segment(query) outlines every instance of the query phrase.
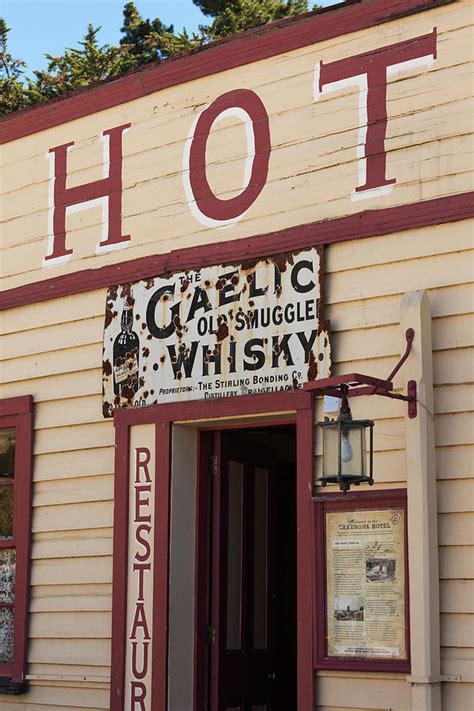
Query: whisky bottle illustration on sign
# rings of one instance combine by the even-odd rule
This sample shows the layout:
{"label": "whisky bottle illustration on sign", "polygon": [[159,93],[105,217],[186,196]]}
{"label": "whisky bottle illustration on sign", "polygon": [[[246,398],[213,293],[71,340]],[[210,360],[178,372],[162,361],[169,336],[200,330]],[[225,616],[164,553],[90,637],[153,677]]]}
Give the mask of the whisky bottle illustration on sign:
{"label": "whisky bottle illustration on sign", "polygon": [[131,399],[137,391],[139,386],[139,336],[132,330],[133,320],[133,308],[126,303],[123,308],[121,320],[121,331],[116,338],[113,345],[113,365],[114,391],[116,395],[129,399]]}

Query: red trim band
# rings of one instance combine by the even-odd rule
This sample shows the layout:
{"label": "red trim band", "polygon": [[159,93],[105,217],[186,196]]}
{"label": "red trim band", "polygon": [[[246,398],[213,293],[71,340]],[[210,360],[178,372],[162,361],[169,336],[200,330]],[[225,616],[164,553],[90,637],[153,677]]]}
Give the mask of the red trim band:
{"label": "red trim band", "polygon": [[1,122],[0,143],[5,143],[133,100],[163,89],[268,58],[342,35],[351,33],[419,12],[455,2],[456,0],[349,0],[349,2],[301,16],[269,24],[208,45],[200,49],[140,68],[124,75],[46,103],[8,116]]}
{"label": "red trim band", "polygon": [[226,398],[210,400],[197,400],[185,402],[168,403],[136,408],[115,408],[114,413],[114,426],[117,428],[121,426],[127,426],[157,422],[178,422],[196,420],[207,420],[215,418],[235,417],[249,415],[265,414],[275,412],[295,411],[308,405],[308,393],[299,389],[292,391],[287,391],[259,394],[244,395],[234,398]]}
{"label": "red trim band", "polygon": [[253,237],[187,248],[159,255],[148,256],[96,269],[84,270],[22,286],[0,292],[0,310],[6,310],[28,304],[109,287],[118,283],[125,283],[153,277],[169,272],[241,261],[318,245],[389,234],[400,231],[456,221],[474,217],[474,191],[466,193],[383,209],[366,211],[339,218],[301,225]]}
{"label": "red trim band", "polygon": [[[315,545],[320,554],[316,560],[316,593],[314,597],[314,669],[323,669],[353,671],[390,672],[409,672],[411,667],[410,642],[409,574],[408,563],[408,540],[407,495],[406,489],[379,489],[375,491],[319,493],[312,498],[315,512]],[[404,545],[405,584],[404,588],[405,604],[405,627],[406,659],[390,659],[328,656],[326,652],[327,640],[327,617],[326,612],[327,604],[326,595],[327,591],[326,568],[326,541],[325,518],[326,512],[339,511],[387,509],[393,507],[403,507],[405,516]]]}
{"label": "red trim band", "polygon": [[16,431],[15,474],[10,486],[13,490],[13,535],[0,541],[0,547],[16,549],[16,568],[15,601],[11,606],[15,611],[13,658],[11,662],[0,662],[1,693],[22,693],[26,692],[25,679],[27,663],[28,623],[29,613],[31,533],[32,503],[33,440],[33,397],[28,395],[0,400],[0,427],[14,427]]}
{"label": "red trim band", "polygon": [[113,573],[112,606],[113,611],[111,645],[111,693],[110,711],[123,711],[124,705],[124,688],[126,653],[126,624],[127,602],[128,560],[129,481],[129,455],[130,435],[129,428],[125,425],[116,427],[115,432],[115,459],[114,508]]}
{"label": "red trim band", "polygon": [[30,413],[33,411],[33,398],[30,394],[25,396],[21,396],[0,400],[0,416],[9,416]]}

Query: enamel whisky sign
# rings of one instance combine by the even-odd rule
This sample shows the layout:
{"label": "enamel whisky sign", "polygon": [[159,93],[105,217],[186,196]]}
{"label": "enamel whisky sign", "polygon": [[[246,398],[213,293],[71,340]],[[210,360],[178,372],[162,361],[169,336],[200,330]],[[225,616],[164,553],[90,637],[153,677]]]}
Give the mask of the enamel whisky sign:
{"label": "enamel whisky sign", "polygon": [[300,252],[274,256],[241,264],[212,266],[109,288],[107,296],[104,338],[103,378],[104,416],[111,416],[115,407],[138,406],[199,399],[210,399],[301,388],[306,381],[328,376],[330,368],[330,344],[328,330],[323,321],[321,291],[322,249],[312,248]]}

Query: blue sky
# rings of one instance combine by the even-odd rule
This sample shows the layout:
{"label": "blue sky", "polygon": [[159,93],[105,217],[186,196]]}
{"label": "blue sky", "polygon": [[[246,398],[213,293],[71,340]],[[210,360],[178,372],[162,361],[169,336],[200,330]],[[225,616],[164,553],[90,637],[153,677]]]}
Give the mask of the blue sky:
{"label": "blue sky", "polygon": [[[0,0],[0,13],[11,29],[9,36],[9,50],[14,57],[23,59],[27,64],[26,75],[30,74],[34,69],[43,69],[46,65],[44,53],[60,55],[65,47],[75,46],[85,33],[88,22],[102,27],[99,37],[100,44],[115,44],[119,41],[123,7],[127,0]],[[192,31],[200,24],[208,21],[191,0],[135,0],[140,12],[144,18],[160,17],[163,22],[174,25],[176,29],[186,28]],[[319,0],[319,4],[324,6],[333,4],[339,0]]]}

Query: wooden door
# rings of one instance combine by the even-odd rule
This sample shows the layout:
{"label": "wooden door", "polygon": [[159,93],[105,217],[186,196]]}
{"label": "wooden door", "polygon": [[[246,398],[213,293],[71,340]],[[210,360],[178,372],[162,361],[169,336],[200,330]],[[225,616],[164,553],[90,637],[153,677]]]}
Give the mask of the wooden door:
{"label": "wooden door", "polygon": [[274,572],[275,542],[273,521],[275,514],[274,496],[275,472],[269,453],[261,449],[252,452],[248,444],[235,433],[229,434],[222,433],[217,477],[220,481],[214,490],[219,499],[219,506],[214,506],[215,515],[213,525],[218,528],[219,535],[214,537],[219,549],[214,551],[213,576],[219,576],[213,587],[219,590],[218,630],[216,636],[218,673],[213,676],[218,687],[214,694],[216,711],[275,711],[276,675],[275,623],[276,602]]}

